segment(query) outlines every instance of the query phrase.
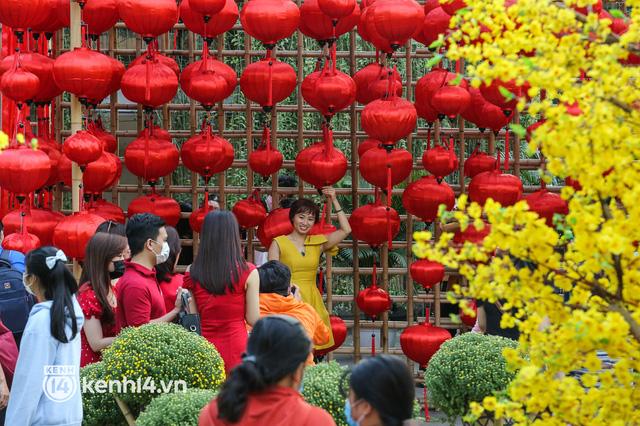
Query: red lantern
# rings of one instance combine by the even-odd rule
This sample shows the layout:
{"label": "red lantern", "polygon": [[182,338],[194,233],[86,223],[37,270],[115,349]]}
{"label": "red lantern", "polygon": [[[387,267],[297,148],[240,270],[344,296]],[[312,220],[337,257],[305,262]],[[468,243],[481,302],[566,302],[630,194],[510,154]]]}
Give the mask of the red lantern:
{"label": "red lantern", "polygon": [[[179,66],[175,60],[154,50],[153,53],[153,59],[164,65],[165,65],[173,70],[177,77],[180,77],[181,74]],[[147,59],[148,53],[143,53],[143,54],[134,59],[129,65],[128,68],[130,68],[136,65],[145,64]],[[183,73],[187,71],[188,65],[183,72]]]}
{"label": "red lantern", "polygon": [[464,167],[464,176],[472,178],[477,175],[483,172],[487,172],[495,169],[496,167],[497,159],[483,152],[477,150],[477,147],[470,157],[465,160]]}
{"label": "red lantern", "polygon": [[200,134],[196,135],[191,138],[182,146],[181,153],[181,157],[185,166],[190,170],[201,175],[207,180],[215,174],[220,173],[230,167],[233,162],[234,156],[234,150],[232,145],[225,139],[219,136],[214,135],[210,125],[208,123]]}
{"label": "red lantern", "polygon": [[367,139],[363,141],[358,145],[358,155],[361,159],[365,152],[369,150],[380,146],[381,145],[380,141],[378,141],[374,139]]}
{"label": "red lantern", "polygon": [[362,104],[367,104],[376,99],[380,99],[386,92],[382,94],[371,90],[372,83],[380,81],[388,85],[389,71],[392,72],[391,77],[393,81],[399,83],[396,87],[395,95],[402,96],[402,82],[400,74],[398,73],[396,69],[392,70],[377,63],[371,63],[361,69],[354,74],[353,79],[356,84],[356,100]]}
{"label": "red lantern", "polygon": [[440,6],[426,13],[425,20],[424,20],[422,33],[419,41],[429,47],[434,41],[438,40],[440,34],[446,34],[449,30],[451,15],[447,14]]}
{"label": "red lantern", "polygon": [[[62,92],[55,83],[53,76],[53,68],[54,60],[36,52],[29,52],[27,53],[20,53],[20,62],[21,68],[32,73],[38,77],[39,83],[37,93],[33,95],[32,100],[37,103],[48,103]],[[13,67],[15,58],[13,54],[5,57],[0,63],[0,76]]]}
{"label": "red lantern", "polygon": [[207,205],[204,205],[197,210],[191,213],[189,217],[189,222],[191,229],[195,232],[200,233],[202,228],[205,216],[211,211],[213,210],[211,206]]}
{"label": "red lantern", "polygon": [[3,239],[2,244],[2,248],[6,250],[10,250],[17,251],[26,255],[30,251],[36,249],[42,245],[40,239],[36,235],[28,233],[25,229],[23,231],[16,233],[9,234]]}
{"label": "red lantern", "polygon": [[385,312],[391,308],[391,299],[388,293],[383,288],[378,288],[374,280],[371,286],[359,292],[356,298],[356,302],[360,310],[370,317],[374,320]]}
{"label": "red lantern", "polygon": [[149,194],[138,197],[131,202],[128,207],[127,214],[129,218],[138,213],[151,213],[162,218],[167,225],[175,227],[180,219],[181,213],[180,207],[177,201],[172,198],[162,196],[155,193]]}
{"label": "red lantern", "polygon": [[146,58],[142,63],[129,67],[122,77],[121,84],[121,89],[124,96],[132,102],[142,104],[146,107],[156,108],[171,101],[177,93],[178,85],[178,78],[172,69],[155,59]]}
{"label": "red lantern", "polygon": [[300,18],[300,12],[296,4],[290,0],[252,0],[245,3],[240,14],[240,20],[245,31],[251,36],[259,40],[267,46],[271,46],[280,40],[291,36],[298,26]]}
{"label": "red lantern", "polygon": [[168,175],[176,169],[179,163],[179,153],[175,145],[165,140],[152,136],[145,136],[136,139],[127,146],[124,157],[126,166],[129,171],[135,175],[142,178],[147,181],[154,182],[160,178]]}
{"label": "red lantern", "polygon": [[408,212],[418,217],[425,222],[433,222],[437,217],[440,204],[445,204],[446,210],[452,210],[455,203],[455,193],[446,182],[442,182],[438,183],[435,177],[427,175],[412,183],[403,191],[402,200],[403,205]]}
{"label": "red lantern", "polygon": [[276,237],[290,234],[293,230],[293,226],[289,219],[289,209],[277,208],[269,213],[263,223],[258,226],[257,235],[258,239],[265,248],[269,248],[272,242]]}
{"label": "red lantern", "polygon": [[83,46],[61,55],[56,59],[53,68],[53,77],[56,84],[61,90],[74,94],[84,102],[95,99],[102,100],[107,95],[118,88],[113,89],[114,85],[114,79],[117,80],[116,60],[100,53]]}
{"label": "red lantern", "polygon": [[69,27],[70,21],[70,2],[66,0],[44,0],[43,8],[47,13],[36,23],[32,23],[30,30],[34,33],[43,33],[50,35],[62,28]]}
{"label": "red lantern", "polygon": [[112,221],[124,224],[125,222],[125,215],[123,210],[118,205],[109,202],[103,199],[99,199],[95,201],[92,201],[89,208],[89,212],[96,215],[101,217],[105,220],[112,220]]}
{"label": "red lantern", "polygon": [[430,149],[424,151],[422,158],[423,165],[425,169],[439,180],[441,180],[458,169],[459,161],[453,150],[453,141],[450,141],[451,147],[449,150],[439,145],[437,145]]}
{"label": "red lantern", "polygon": [[217,13],[214,18],[205,24],[204,15],[197,12],[191,8],[189,0],[183,0],[180,4],[180,18],[188,29],[193,32],[200,35],[205,38],[214,38],[223,33],[232,29],[238,19],[239,13],[238,7],[235,0],[226,0],[225,4],[222,10]]}
{"label": "red lantern", "polygon": [[260,201],[256,192],[255,192],[247,198],[239,201],[234,205],[232,210],[241,227],[245,228],[250,228],[258,226],[264,222],[267,216],[266,210]]}
{"label": "red lantern", "polygon": [[[307,36],[320,41],[328,40],[333,38],[333,24],[332,20],[329,16],[322,12],[318,4],[318,0],[305,0],[300,7],[300,19],[299,28],[302,33]],[[355,6],[349,15],[338,20],[335,29],[335,37],[338,37],[348,32],[356,26],[360,19],[360,8]]]}
{"label": "red lantern", "polygon": [[99,35],[113,27],[119,19],[118,8],[118,0],[83,0],[82,19],[87,25],[89,34],[94,35]]}
{"label": "red lantern", "polygon": [[[456,74],[447,71],[447,70],[441,68],[437,68],[427,73],[417,81],[415,91],[416,103],[421,105],[425,104],[432,108],[434,108],[431,101],[439,89],[446,86],[450,81],[456,80]],[[468,84],[465,80],[461,80],[460,85],[466,88]]]}
{"label": "red lantern", "polygon": [[[377,187],[388,189],[389,184],[393,186],[398,184],[405,180],[410,174],[413,166],[413,160],[411,154],[406,150],[402,148],[397,148],[389,150],[379,145],[364,152],[360,160],[359,168],[362,176],[366,181]],[[390,182],[388,180],[389,168],[391,177]]]}
{"label": "red lantern", "polygon": [[334,341],[334,345],[328,348],[313,351],[316,356],[321,356],[331,352],[338,348],[343,344],[346,339],[347,334],[347,330],[345,322],[339,317],[331,314],[330,319],[330,324]]}
{"label": "red lantern", "polygon": [[190,0],[189,3],[190,7],[196,12],[201,14],[208,19],[222,10],[226,4],[226,0]]}
{"label": "red lantern", "polygon": [[18,233],[23,227],[29,232],[37,236],[43,245],[53,245],[53,233],[56,226],[65,216],[58,212],[54,212],[50,210],[39,209],[31,208],[23,218],[21,210],[15,210],[10,212],[1,219],[4,226],[4,231],[6,234],[13,233]]}
{"label": "red lantern", "polygon": [[144,137],[147,133],[155,138],[164,140],[172,143],[172,137],[169,131],[160,127],[156,125],[153,125],[150,130],[148,127],[139,132],[138,137]]}
{"label": "red lantern", "polygon": [[489,102],[486,102],[483,107],[479,117],[475,124],[483,131],[486,128],[490,129],[496,134],[510,122],[510,115],[506,115],[501,108]]}
{"label": "red lantern", "polygon": [[111,133],[105,131],[102,123],[102,119],[99,117],[97,120],[89,122],[87,126],[87,131],[102,141],[104,150],[111,153],[115,153],[118,147],[117,140]]}
{"label": "red lantern", "polygon": [[40,85],[40,80],[36,75],[22,68],[17,63],[14,67],[3,74],[0,80],[0,89],[4,95],[19,104],[21,104],[31,100],[37,95]]}
{"label": "red lantern", "polygon": [[481,93],[480,90],[469,86],[468,90],[470,95],[470,101],[466,108],[460,113],[464,119],[471,122],[475,124],[481,120],[484,106],[488,103]]}
{"label": "red lantern", "polygon": [[[240,88],[247,98],[259,104],[263,107],[272,107],[274,104],[282,101],[291,95],[297,84],[297,76],[295,71],[292,66],[272,58],[268,58],[248,65],[244,70],[240,78]],[[272,89],[270,98],[269,83],[271,78]],[[252,0],[249,4],[260,0]]]}
{"label": "red lantern", "polygon": [[387,99],[380,99],[373,101],[364,107],[361,117],[361,124],[363,129],[371,138],[379,140],[383,143],[394,143],[412,133],[415,128],[417,120],[417,113],[413,104],[405,99],[394,96]]}
{"label": "red lantern", "polygon": [[237,76],[233,69],[217,59],[208,57],[207,52],[203,51],[203,60],[197,61],[187,66],[182,74],[180,78],[180,85],[187,96],[201,103],[206,108],[211,108],[212,105],[223,100],[231,95],[236,86]]}
{"label": "red lantern", "polygon": [[478,229],[473,225],[469,225],[465,231],[458,231],[454,234],[453,243],[458,245],[462,245],[466,242],[479,245],[483,243],[484,239],[489,235],[491,228],[489,224],[485,223],[483,229]]}
{"label": "red lantern", "polygon": [[504,82],[499,80],[495,80],[489,85],[483,84],[480,88],[481,93],[487,101],[499,107],[503,110],[512,110],[516,108],[519,96],[521,95],[521,88],[512,80],[508,82]]}
{"label": "red lantern", "polygon": [[444,11],[450,15],[454,15],[456,14],[458,10],[465,8],[467,6],[464,0],[448,0],[444,2],[443,2],[441,7]]}
{"label": "red lantern", "polygon": [[345,17],[351,15],[353,11],[356,7],[356,0],[318,0],[318,5],[321,11],[326,15],[335,20],[338,20]]}
{"label": "red lantern", "polygon": [[46,15],[50,12],[47,7],[49,3],[45,0],[32,0],[28,1],[20,0],[2,0],[0,3],[0,23],[11,28],[17,32],[23,33],[29,28],[38,23],[46,19]]}
{"label": "red lantern", "polygon": [[62,154],[59,159],[58,166],[56,172],[57,179],[55,183],[61,183],[68,187],[72,186],[71,185],[72,177],[72,163],[70,159],[66,155]]}
{"label": "red lantern", "polygon": [[537,213],[541,218],[545,219],[547,226],[553,227],[553,218],[555,214],[564,215],[568,215],[568,204],[560,195],[548,192],[546,189],[541,189],[524,197],[524,199],[529,206],[530,210]]}
{"label": "red lantern", "polygon": [[82,178],[85,193],[94,194],[100,194],[110,187],[108,186],[117,179],[118,165],[120,159],[112,153],[106,152],[102,152],[102,154],[97,161],[89,163],[84,171]]}
{"label": "red lantern", "polygon": [[328,147],[325,142],[320,142],[304,149],[297,155],[295,162],[295,168],[299,177],[317,188],[333,185],[342,179],[346,172],[348,165],[347,159],[343,153],[332,145]]}
{"label": "red lantern", "polygon": [[374,45],[376,49],[388,54],[393,54],[393,49],[390,45],[387,39],[383,38],[378,32],[376,28],[372,13],[372,7],[365,7],[362,12],[358,26],[358,32],[362,39]]}
{"label": "red lantern", "polygon": [[491,171],[481,173],[472,178],[468,190],[470,200],[478,203],[482,205],[490,198],[504,206],[511,206],[522,198],[523,187],[520,178],[510,174],[505,174],[496,169]]}
{"label": "red lantern", "polygon": [[394,50],[406,43],[423,24],[425,18],[424,9],[415,0],[378,0],[373,6],[369,6],[372,20],[378,33],[383,37]]}
{"label": "red lantern", "polygon": [[471,300],[469,304],[469,306],[476,314],[472,316],[473,315],[465,314],[460,308],[459,313],[460,319],[463,324],[469,327],[474,327],[477,319],[477,304],[476,300]]}
{"label": "red lantern", "polygon": [[[302,86],[302,94],[305,100],[313,107],[318,110],[325,116],[333,116],[335,113],[343,110],[349,106],[355,101],[356,89],[355,83],[350,76],[337,70],[331,71],[326,68],[318,76],[313,83]],[[310,89],[313,93],[308,93]],[[305,80],[311,77],[309,75]]]}
{"label": "red lantern", "polygon": [[13,193],[20,197],[24,197],[30,193],[44,186],[48,180],[51,172],[51,163],[49,157],[45,152],[28,148],[24,144],[18,147],[6,149],[0,153],[0,187]]}
{"label": "red lantern", "polygon": [[83,168],[87,166],[90,163],[99,159],[103,152],[102,143],[99,139],[87,131],[81,130],[66,139],[63,145],[63,152],[71,161],[75,162]]}
{"label": "red lantern", "polygon": [[444,328],[433,326],[426,322],[421,324],[411,326],[406,328],[402,333],[400,337],[401,348],[404,354],[410,359],[420,364],[421,368],[425,368],[432,357],[438,350],[443,343],[451,338],[451,334]]}
{"label": "red lantern", "polygon": [[438,113],[430,104],[426,103],[414,103],[418,116],[424,119],[428,122],[431,123],[435,122],[438,118]]}
{"label": "red lantern", "polygon": [[441,6],[439,0],[426,0],[424,5],[425,13],[426,14],[427,14],[432,10]]}
{"label": "red lantern", "polygon": [[466,109],[470,103],[471,97],[467,89],[461,86],[445,86],[438,89],[431,100],[431,106],[441,114],[452,119]]}
{"label": "red lantern", "polygon": [[105,222],[103,218],[85,211],[81,211],[70,216],[63,218],[57,225],[54,230],[53,237],[53,244],[62,250],[67,256],[79,260],[83,260],[85,255],[85,248],[88,242],[95,233],[99,225]]}
{"label": "red lantern", "polygon": [[352,228],[352,233],[353,237],[364,242],[373,247],[380,246],[389,239],[389,227],[392,239],[399,232],[400,226],[400,218],[396,210],[390,207],[383,206],[378,200],[376,202],[367,204],[354,210],[349,218],[349,222]]}
{"label": "red lantern", "polygon": [[162,34],[168,32],[178,22],[178,6],[175,0],[119,0],[118,5],[118,9],[119,15],[129,29],[139,34],[146,40],[150,40],[157,37]]}
{"label": "red lantern", "polygon": [[441,264],[437,262],[421,259],[412,263],[410,267],[410,274],[412,279],[426,289],[432,288],[443,280],[445,272],[445,267]]}
{"label": "red lantern", "polygon": [[583,188],[579,181],[574,179],[570,177],[566,177],[565,180],[565,185],[571,186],[576,191],[581,191]]}
{"label": "red lantern", "polygon": [[271,146],[271,135],[269,127],[265,127],[263,130],[262,140],[260,146],[249,154],[248,159],[249,167],[255,172],[260,174],[265,178],[277,172],[281,168],[283,161],[283,156],[281,152]]}

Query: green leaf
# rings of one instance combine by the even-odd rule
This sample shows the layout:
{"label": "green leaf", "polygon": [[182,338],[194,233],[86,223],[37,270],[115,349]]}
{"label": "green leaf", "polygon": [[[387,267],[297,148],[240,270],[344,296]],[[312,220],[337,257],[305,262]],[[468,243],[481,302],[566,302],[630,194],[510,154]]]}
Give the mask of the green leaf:
{"label": "green leaf", "polygon": [[531,59],[527,57],[524,57],[523,60],[524,63],[530,70],[534,68],[534,65]]}
{"label": "green leaf", "polygon": [[434,50],[442,46],[444,42],[443,39],[444,38],[439,37],[439,38],[431,43],[428,47],[430,49]]}
{"label": "green leaf", "polygon": [[514,123],[511,123],[510,125],[510,129],[517,135],[522,138],[523,137],[525,137],[526,133],[526,127],[525,129],[522,125]]}
{"label": "green leaf", "polygon": [[509,101],[515,98],[515,95],[511,92],[502,86],[499,86],[499,90],[500,94],[504,97],[506,101]]}
{"label": "green leaf", "polygon": [[626,16],[621,10],[617,9],[612,9],[608,11],[614,18],[625,19],[626,17]]}
{"label": "green leaf", "polygon": [[426,63],[426,67],[430,69],[434,67],[436,65],[442,60],[443,56],[442,54],[437,54]]}
{"label": "green leaf", "polygon": [[448,83],[448,84],[452,86],[456,86],[460,85],[460,84],[462,80],[462,74],[457,74],[456,78]]}
{"label": "green leaf", "polygon": [[467,14],[472,11],[471,10],[470,8],[466,7],[466,8],[459,9],[457,12],[456,10],[456,14],[462,16]]}

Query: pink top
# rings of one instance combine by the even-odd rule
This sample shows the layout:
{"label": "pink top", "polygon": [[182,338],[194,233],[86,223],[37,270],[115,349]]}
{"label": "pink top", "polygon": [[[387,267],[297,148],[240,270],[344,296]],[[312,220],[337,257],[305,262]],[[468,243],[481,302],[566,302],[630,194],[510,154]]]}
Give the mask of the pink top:
{"label": "pink top", "polygon": [[[113,337],[117,335],[119,331],[116,320],[117,312],[117,308],[114,308],[113,322],[110,324],[102,321],[103,311],[94,291],[89,283],[85,283],[79,288],[77,299],[86,320],[93,318],[100,320],[102,328],[103,337]],[[87,339],[83,328],[81,332],[81,366],[101,361],[101,352],[96,352],[91,349]],[[115,293],[115,288],[112,289]]]}

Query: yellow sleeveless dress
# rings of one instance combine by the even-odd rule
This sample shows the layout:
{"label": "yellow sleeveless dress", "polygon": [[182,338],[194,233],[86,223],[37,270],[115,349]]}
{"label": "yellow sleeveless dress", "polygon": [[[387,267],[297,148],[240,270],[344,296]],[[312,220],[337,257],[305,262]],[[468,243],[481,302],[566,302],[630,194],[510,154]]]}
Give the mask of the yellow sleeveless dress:
{"label": "yellow sleeveless dress", "polygon": [[[331,332],[331,326],[328,312],[325,306],[321,295],[316,285],[316,276],[322,252],[322,246],[327,240],[326,236],[320,235],[308,236],[305,242],[305,255],[303,256],[291,240],[286,235],[274,238],[278,245],[280,253],[280,261],[289,267],[292,275],[291,282],[299,287],[302,295],[302,300],[312,306],[317,312],[322,320]],[[324,349],[333,346],[334,342],[332,333],[330,332],[330,339],[328,343],[324,345],[315,347],[315,349]]]}

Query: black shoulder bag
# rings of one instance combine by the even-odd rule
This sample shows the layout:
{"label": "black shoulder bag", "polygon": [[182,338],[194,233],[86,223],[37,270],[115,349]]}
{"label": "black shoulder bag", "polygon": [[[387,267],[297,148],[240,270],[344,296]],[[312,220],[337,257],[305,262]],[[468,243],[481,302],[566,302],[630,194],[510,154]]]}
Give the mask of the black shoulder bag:
{"label": "black shoulder bag", "polygon": [[189,297],[187,292],[182,292],[181,296],[182,302],[182,307],[180,312],[178,315],[178,323],[187,330],[201,335],[201,327],[199,314],[189,312]]}

